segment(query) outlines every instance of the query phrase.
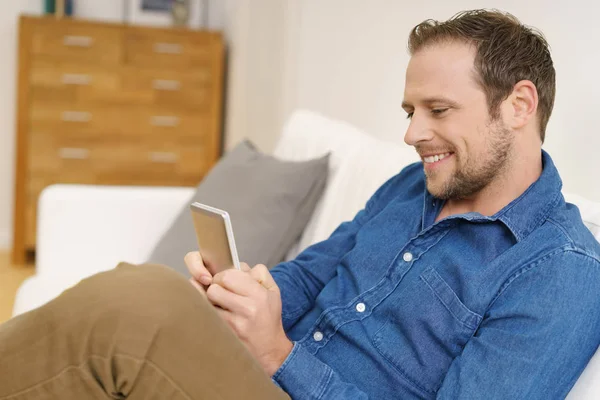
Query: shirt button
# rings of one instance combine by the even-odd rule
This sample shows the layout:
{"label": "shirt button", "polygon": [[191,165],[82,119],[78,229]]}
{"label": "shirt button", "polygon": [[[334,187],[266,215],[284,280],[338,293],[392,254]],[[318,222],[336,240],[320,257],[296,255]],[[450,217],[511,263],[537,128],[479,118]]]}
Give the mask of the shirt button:
{"label": "shirt button", "polygon": [[324,339],[322,338],[324,337],[322,332],[318,331],[316,331],[313,335],[313,339],[317,342],[319,342]]}
{"label": "shirt button", "polygon": [[405,254],[404,252],[403,259],[405,262],[409,262],[413,260],[413,256],[410,252],[406,252]]}
{"label": "shirt button", "polygon": [[364,303],[358,303],[356,306],[356,310],[360,313],[364,312],[366,309],[366,307]]}

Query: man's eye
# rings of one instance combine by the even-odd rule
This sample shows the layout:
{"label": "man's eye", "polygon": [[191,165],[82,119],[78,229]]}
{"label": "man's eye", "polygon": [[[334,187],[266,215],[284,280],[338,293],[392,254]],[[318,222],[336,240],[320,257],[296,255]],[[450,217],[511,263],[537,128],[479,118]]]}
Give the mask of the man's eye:
{"label": "man's eye", "polygon": [[410,112],[412,113],[407,113],[407,119],[412,119],[414,112]]}
{"label": "man's eye", "polygon": [[449,109],[434,109],[430,111],[432,112],[431,113],[435,115],[440,115],[444,113],[444,112],[448,110]]}

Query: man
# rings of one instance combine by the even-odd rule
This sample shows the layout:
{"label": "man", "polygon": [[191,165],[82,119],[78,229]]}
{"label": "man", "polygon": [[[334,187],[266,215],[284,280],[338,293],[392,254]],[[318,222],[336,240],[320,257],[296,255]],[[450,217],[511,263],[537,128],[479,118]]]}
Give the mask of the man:
{"label": "man", "polygon": [[175,398],[179,399],[280,398],[307,399],[435,399],[564,399],[600,342],[600,246],[583,225],[576,207],[566,204],[560,192],[562,183],[549,155],[541,150],[555,96],[555,73],[546,40],[513,17],[499,12],[473,11],[459,14],[447,22],[426,21],[413,29],[408,43],[412,57],[407,70],[403,107],[411,120],[405,139],[421,156],[423,162],[409,166],[382,186],[353,220],[343,224],[326,240],[307,249],[295,259],[268,271],[263,265],[211,275],[197,252],[185,256],[196,291],[169,269],[158,266],[123,266],[85,281],[42,308],[8,322],[0,330],[0,398],[12,400],[46,398]]}

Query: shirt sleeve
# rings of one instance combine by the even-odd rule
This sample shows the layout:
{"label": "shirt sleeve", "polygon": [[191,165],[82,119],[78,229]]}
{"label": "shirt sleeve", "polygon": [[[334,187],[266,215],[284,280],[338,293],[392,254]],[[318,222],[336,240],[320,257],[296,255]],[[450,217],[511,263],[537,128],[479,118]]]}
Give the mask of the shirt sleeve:
{"label": "shirt sleeve", "polygon": [[296,342],[289,356],[272,378],[274,382],[295,400],[317,400],[321,399],[334,400],[345,400],[349,399],[358,400],[364,400],[369,398],[366,394],[358,389],[355,385],[344,382],[337,373],[328,366],[304,349],[301,344]]}
{"label": "shirt sleeve", "polygon": [[383,184],[368,201],[366,207],[357,214],[353,220],[342,223],[332,234],[329,238],[309,247],[298,255],[294,260],[278,264],[270,272],[280,289],[282,300],[282,316],[284,329],[288,330],[303,315],[312,307],[317,296],[328,282],[335,276],[337,267],[342,257],[354,247],[356,234],[368,220],[385,206],[386,192],[393,186],[401,174],[400,173]]}
{"label": "shirt sleeve", "polygon": [[462,354],[453,361],[437,395],[437,399],[465,399],[469,398],[502,399],[558,399],[566,396],[597,349],[600,339],[600,261],[585,254],[573,251],[562,251],[555,254],[544,257],[520,271],[505,283],[486,314],[479,328],[464,348]]}

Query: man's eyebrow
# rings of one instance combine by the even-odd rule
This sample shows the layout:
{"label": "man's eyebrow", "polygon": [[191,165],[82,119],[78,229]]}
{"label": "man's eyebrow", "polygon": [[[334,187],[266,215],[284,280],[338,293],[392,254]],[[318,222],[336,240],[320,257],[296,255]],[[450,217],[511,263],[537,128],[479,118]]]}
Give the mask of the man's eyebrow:
{"label": "man's eyebrow", "polygon": [[[445,104],[451,107],[455,108],[459,108],[459,104],[456,102],[448,98],[444,97],[429,97],[431,98],[426,98],[420,101],[424,104],[430,106],[433,104]],[[410,103],[406,101],[402,101],[402,108],[407,109],[411,109],[415,107]]]}

